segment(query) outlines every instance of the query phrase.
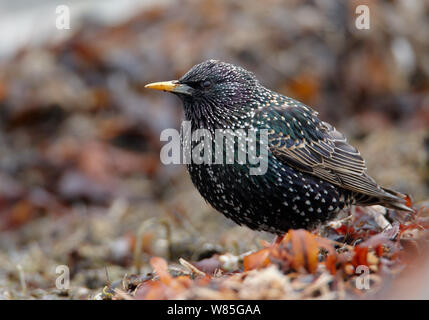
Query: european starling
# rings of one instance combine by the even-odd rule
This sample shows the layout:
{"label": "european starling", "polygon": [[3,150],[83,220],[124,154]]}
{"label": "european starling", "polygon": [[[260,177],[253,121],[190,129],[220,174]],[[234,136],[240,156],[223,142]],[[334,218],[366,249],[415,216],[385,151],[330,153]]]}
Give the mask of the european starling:
{"label": "european starling", "polygon": [[248,160],[240,163],[234,159],[233,164],[198,164],[193,161],[186,165],[192,181],[206,201],[223,214],[237,223],[255,230],[262,230],[281,235],[289,230],[298,228],[313,229],[319,225],[336,217],[341,210],[351,205],[373,205],[377,204],[390,208],[412,212],[408,196],[379,186],[367,173],[365,162],[356,148],[347,143],[346,138],[332,126],[316,117],[318,113],[308,106],[298,101],[270,90],[261,85],[254,74],[240,67],[215,60],[209,60],[194,66],[179,80],[147,84],[147,88],[168,91],[177,95],[182,101],[186,120],[191,122],[192,131],[199,129],[208,129],[214,136],[216,129],[238,129],[258,131],[265,128],[268,133],[267,170],[265,174],[258,175],[249,173],[251,166]]}

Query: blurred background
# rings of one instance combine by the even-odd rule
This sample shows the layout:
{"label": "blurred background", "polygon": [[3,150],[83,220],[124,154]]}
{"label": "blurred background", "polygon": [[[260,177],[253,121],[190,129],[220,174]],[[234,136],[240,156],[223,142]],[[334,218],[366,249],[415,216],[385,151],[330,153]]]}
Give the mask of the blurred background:
{"label": "blurred background", "polygon": [[[304,102],[320,112],[320,117],[336,126],[358,147],[366,160],[370,174],[387,187],[411,194],[416,203],[429,199],[429,2],[416,0],[366,1],[344,1],[322,0],[304,1],[174,0],[152,1],[122,0],[22,1],[0,2],[0,298],[85,298],[98,291],[109,281],[120,279],[126,274],[149,272],[148,257],[156,254],[174,262],[180,257],[197,260],[219,252],[241,253],[257,248],[261,239],[271,240],[272,236],[236,226],[207,206],[192,185],[183,165],[165,166],[159,161],[160,133],[164,128],[179,128],[183,116],[179,101],[175,96],[143,89],[145,84],[155,81],[177,79],[195,64],[208,59],[217,59],[240,65],[252,71],[266,87]],[[55,289],[55,267],[63,264],[70,268],[72,289],[65,293]],[[357,30],[355,7],[364,3],[370,7],[370,30]],[[55,26],[57,5],[67,5],[70,9],[70,30],[58,30]]]}

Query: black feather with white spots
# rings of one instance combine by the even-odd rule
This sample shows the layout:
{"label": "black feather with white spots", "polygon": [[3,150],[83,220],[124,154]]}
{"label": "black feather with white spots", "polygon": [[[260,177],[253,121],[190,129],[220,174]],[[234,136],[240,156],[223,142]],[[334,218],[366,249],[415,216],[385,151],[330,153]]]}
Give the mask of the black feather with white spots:
{"label": "black feather with white spots", "polygon": [[250,130],[268,129],[269,135],[268,162],[268,171],[263,175],[249,175],[250,164],[192,164],[187,165],[192,181],[206,201],[229,218],[252,229],[281,234],[292,228],[301,228],[312,229],[318,225],[334,218],[344,207],[360,201],[364,204],[373,204],[378,203],[386,206],[403,208],[402,195],[380,187],[367,175],[365,164],[358,151],[347,143],[343,135],[337,131],[333,127],[317,118],[317,113],[307,106],[297,101],[264,88],[257,80],[253,74],[239,67],[219,61],[209,60],[194,67],[178,81],[195,89],[191,96],[179,94],[184,106],[186,120],[191,120],[192,129],[204,128],[215,134],[215,129]]}

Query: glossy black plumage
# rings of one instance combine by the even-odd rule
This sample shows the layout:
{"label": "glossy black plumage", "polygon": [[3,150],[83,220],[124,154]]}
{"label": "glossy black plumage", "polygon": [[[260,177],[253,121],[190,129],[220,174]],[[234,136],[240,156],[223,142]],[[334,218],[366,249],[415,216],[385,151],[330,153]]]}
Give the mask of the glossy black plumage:
{"label": "glossy black plumage", "polygon": [[252,229],[281,234],[292,228],[302,228],[311,229],[319,224],[332,219],[344,208],[352,204],[365,205],[380,204],[387,207],[402,210],[412,211],[406,204],[406,196],[390,190],[382,188],[367,174],[365,163],[360,154],[354,147],[348,144],[343,134],[317,117],[317,113],[309,107],[295,100],[267,89],[260,84],[252,73],[233,65],[213,60],[210,60],[195,66],[178,81],[165,86],[152,87],[177,93],[183,103],[186,120],[191,121],[192,130],[202,128],[210,130],[214,134],[216,129],[268,130],[268,169],[264,175],[249,175],[250,164],[198,164],[192,163],[187,166],[191,179],[203,197],[216,209],[239,224],[244,224]]}

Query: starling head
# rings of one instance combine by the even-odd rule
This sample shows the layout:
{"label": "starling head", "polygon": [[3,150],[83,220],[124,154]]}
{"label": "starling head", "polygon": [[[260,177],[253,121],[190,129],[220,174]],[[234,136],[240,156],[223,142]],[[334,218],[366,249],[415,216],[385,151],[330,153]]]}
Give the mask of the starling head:
{"label": "starling head", "polygon": [[148,88],[167,91],[175,94],[182,100],[185,110],[188,120],[198,120],[202,117],[207,116],[214,116],[233,112],[242,107],[253,98],[255,90],[259,84],[255,76],[250,72],[240,67],[216,60],[208,60],[192,67],[183,77],[178,80],[162,82],[152,83],[145,86]]}

